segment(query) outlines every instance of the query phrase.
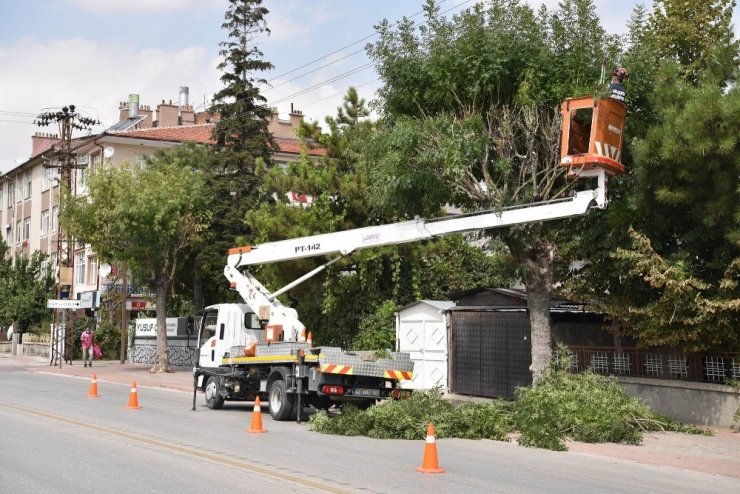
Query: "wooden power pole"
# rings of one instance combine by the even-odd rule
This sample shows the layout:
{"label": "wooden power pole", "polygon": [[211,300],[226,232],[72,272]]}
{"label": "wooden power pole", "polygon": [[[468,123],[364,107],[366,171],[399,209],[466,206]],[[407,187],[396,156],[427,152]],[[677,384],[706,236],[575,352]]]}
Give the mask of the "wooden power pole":
{"label": "wooden power pole", "polygon": [[[72,149],[72,130],[84,130],[99,122],[93,119],[77,114],[74,105],[64,106],[60,111],[43,113],[37,116],[36,124],[43,127],[55,123],[59,124],[60,140],[50,162],[45,167],[58,169],[60,178],[59,189],[59,210],[62,211],[65,194],[73,193],[71,176],[73,169],[85,168],[87,164],[79,165]],[[73,259],[74,239],[59,224],[57,234],[55,255],[57,260],[56,293],[58,299],[68,298],[71,294],[73,279]],[[62,361],[71,363],[73,346],[72,331],[67,331],[67,327],[71,326],[72,318],[72,312],[68,309],[54,310],[54,330],[52,336],[51,366],[57,365],[62,366]]]}

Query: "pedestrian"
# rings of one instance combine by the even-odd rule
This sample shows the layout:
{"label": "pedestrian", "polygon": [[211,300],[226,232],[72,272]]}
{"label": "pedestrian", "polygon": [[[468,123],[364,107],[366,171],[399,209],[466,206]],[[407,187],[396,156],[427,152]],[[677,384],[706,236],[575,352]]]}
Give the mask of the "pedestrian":
{"label": "pedestrian", "polygon": [[94,355],[94,334],[91,328],[87,327],[80,337],[80,340],[82,344],[82,351],[84,367],[88,366],[92,367],[92,363]]}
{"label": "pedestrian", "polygon": [[623,84],[625,80],[629,78],[629,71],[623,67],[619,67],[611,72],[612,79],[610,85],[611,94],[610,97],[624,103],[626,99],[626,89]]}

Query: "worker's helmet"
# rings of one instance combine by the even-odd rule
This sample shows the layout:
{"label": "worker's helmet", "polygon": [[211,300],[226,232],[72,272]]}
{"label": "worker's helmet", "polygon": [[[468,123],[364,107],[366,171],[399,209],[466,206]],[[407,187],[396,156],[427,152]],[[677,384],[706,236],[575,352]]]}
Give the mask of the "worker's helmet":
{"label": "worker's helmet", "polygon": [[629,78],[629,72],[626,68],[622,67],[619,67],[614,70],[611,74],[613,76],[618,78],[621,83],[624,80]]}

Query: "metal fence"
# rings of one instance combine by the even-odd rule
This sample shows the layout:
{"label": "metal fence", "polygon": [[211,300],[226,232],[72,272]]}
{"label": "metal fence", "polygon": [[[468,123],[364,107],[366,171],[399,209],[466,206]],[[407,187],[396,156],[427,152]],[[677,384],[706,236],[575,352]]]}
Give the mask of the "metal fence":
{"label": "metal fence", "polygon": [[571,350],[571,367],[574,372],[581,372],[587,370],[606,375],[640,377],[716,383],[723,384],[730,378],[740,379],[740,353],[736,352],[691,353],[671,350],[605,347],[573,346]]}

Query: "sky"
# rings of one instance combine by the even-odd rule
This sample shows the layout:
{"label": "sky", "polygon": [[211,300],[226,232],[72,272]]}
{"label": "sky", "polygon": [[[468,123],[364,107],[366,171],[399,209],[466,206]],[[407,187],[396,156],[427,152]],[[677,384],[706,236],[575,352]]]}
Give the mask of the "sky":
{"label": "sky", "polygon": [[[154,108],[163,100],[177,102],[180,86],[188,86],[190,103],[199,111],[203,109],[214,93],[222,88],[217,69],[219,42],[228,39],[221,27],[228,0],[0,0],[0,174],[8,171],[31,157],[31,136],[37,132],[59,133],[56,126],[38,127],[32,123],[37,114],[74,103],[79,112],[102,122],[92,130],[99,132],[118,121],[118,105],[132,94],[139,94],[140,103]],[[420,22],[421,0],[264,0],[264,6],[271,12],[265,17],[271,33],[257,40],[264,59],[275,65],[274,70],[261,74],[272,85],[262,92],[271,107],[277,107],[281,118],[287,118],[292,105],[309,120],[323,122],[325,115],[335,115],[349,86],[355,86],[361,96],[370,102],[380,84],[363,49],[366,43],[377,40],[372,26],[386,18],[392,23],[406,16]],[[597,12],[607,32],[622,34],[636,0],[596,0]],[[441,10],[451,15],[474,4],[477,0],[441,0]],[[527,0],[536,7],[543,3],[552,8],[558,0]]]}

